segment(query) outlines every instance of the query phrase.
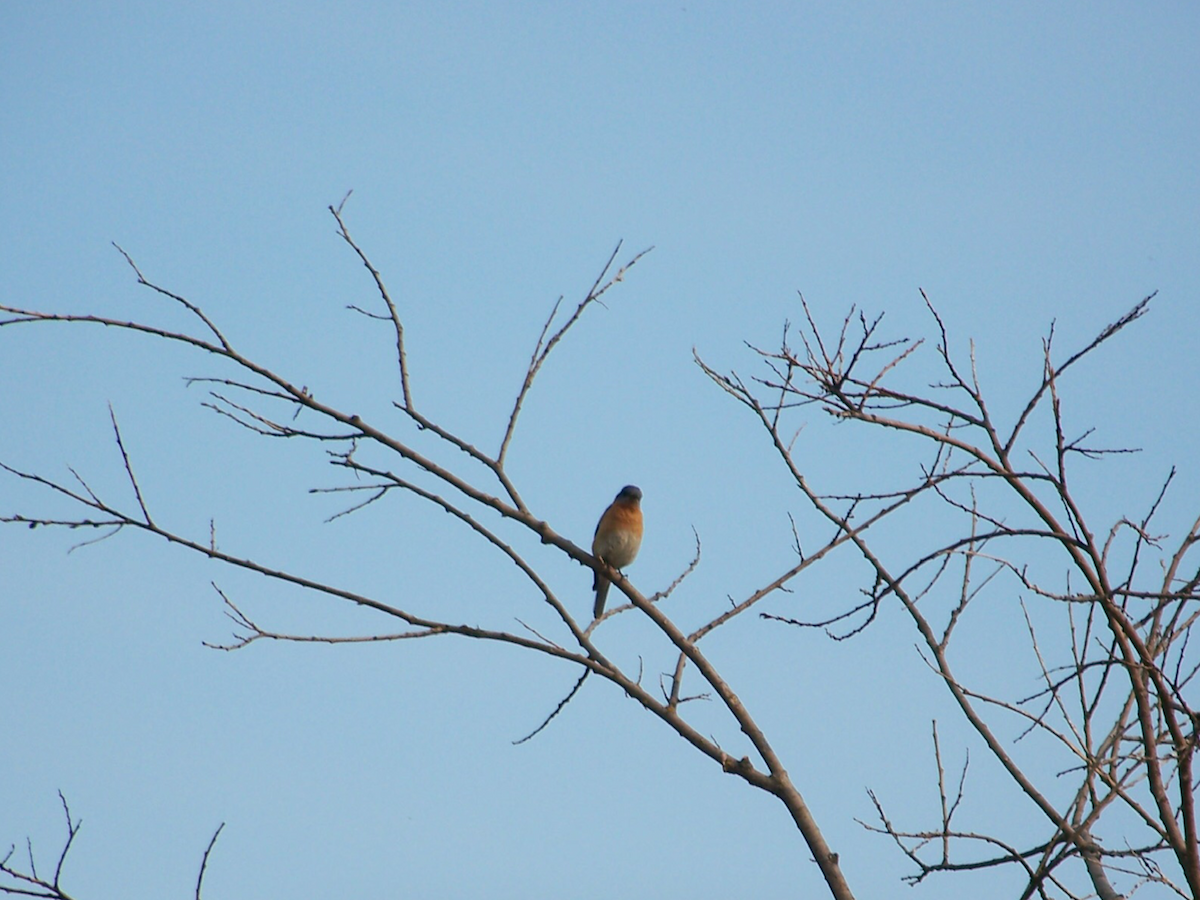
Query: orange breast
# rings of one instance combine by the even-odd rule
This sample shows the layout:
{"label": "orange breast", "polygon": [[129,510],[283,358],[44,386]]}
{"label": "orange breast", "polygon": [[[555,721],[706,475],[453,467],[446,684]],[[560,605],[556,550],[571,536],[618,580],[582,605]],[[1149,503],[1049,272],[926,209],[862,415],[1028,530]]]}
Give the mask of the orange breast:
{"label": "orange breast", "polygon": [[643,519],[640,507],[635,503],[619,502],[614,504],[606,512],[598,528],[593,545],[593,552],[614,567],[622,568],[632,562],[639,550],[643,532]]}

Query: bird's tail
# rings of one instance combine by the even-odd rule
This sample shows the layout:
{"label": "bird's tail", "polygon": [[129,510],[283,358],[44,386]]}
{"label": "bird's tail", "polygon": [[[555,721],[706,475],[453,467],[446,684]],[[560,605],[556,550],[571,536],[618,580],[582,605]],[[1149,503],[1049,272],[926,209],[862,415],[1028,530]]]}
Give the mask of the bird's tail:
{"label": "bird's tail", "polygon": [[594,581],[595,596],[594,613],[594,619],[598,619],[603,613],[608,591],[611,583],[608,579],[596,574]]}

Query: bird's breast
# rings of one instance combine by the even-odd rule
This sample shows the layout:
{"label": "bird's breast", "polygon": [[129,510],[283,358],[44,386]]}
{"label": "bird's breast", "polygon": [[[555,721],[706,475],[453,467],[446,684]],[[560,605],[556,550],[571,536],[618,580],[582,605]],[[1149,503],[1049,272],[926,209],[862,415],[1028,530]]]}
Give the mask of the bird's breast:
{"label": "bird's breast", "polygon": [[623,531],[619,530],[607,536],[607,539],[601,542],[604,546],[599,548],[599,554],[603,559],[616,568],[622,568],[630,564],[636,556],[640,546],[641,536],[630,531]]}

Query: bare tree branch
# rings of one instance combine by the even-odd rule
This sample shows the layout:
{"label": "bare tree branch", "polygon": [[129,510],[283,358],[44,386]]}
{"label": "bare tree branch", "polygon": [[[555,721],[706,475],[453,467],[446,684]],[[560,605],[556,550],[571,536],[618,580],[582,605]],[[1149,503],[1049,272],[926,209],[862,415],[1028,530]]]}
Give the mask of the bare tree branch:
{"label": "bare tree branch", "polygon": [[[966,361],[956,360],[946,323],[923,291],[933,338],[887,336],[883,318],[852,308],[826,332],[802,295],[800,327],[785,323],[778,351],[749,346],[764,374],[746,379],[693,359],[711,381],[749,411],[797,492],[807,518],[788,513],[793,557],[754,582],[762,586],[717,611],[690,603],[687,628],[668,615],[668,599],[698,566],[701,549],[667,586],[649,595],[556,530],[525,502],[506,466],[527,397],[550,354],[575,325],[649,250],[615,270],[619,242],[588,291],[560,325],[561,297],[541,326],[494,455],[414,406],[402,318],[380,272],[347,230],[343,201],[330,208],[340,237],[370,274],[384,312],[349,306],[394,336],[402,433],[317,397],[305,384],[243,354],[197,304],[148,280],[123,248],[117,248],[141,284],[190,314],[184,331],[96,315],[64,314],[0,306],[0,329],[33,324],[117,329],[193,350],[233,371],[188,378],[208,391],[199,405],[253,433],[309,446],[339,474],[334,484],[309,490],[349,501],[329,523],[405,494],[452,518],[471,547],[487,547],[522,576],[520,601],[533,600],[544,620],[520,618],[507,603],[490,604],[483,623],[455,622],[426,597],[388,601],[217,545],[214,522],[203,537],[161,525],[152,515],[112,406],[109,415],[132,502],[109,501],[74,469],[59,479],[0,462],[0,471],[69,505],[75,515],[2,512],[0,522],[104,532],[87,544],[123,533],[151,535],[205,558],[385,616],[393,627],[360,634],[309,634],[271,629],[213,584],[234,630],[231,641],[205,645],[230,652],[260,641],[345,644],[454,636],[497,643],[577,666],[575,685],[520,745],[555,720],[592,674],[621,690],[716,765],[783,803],[836,900],[854,896],[834,854],[775,745],[699,642],[768,598],[803,609],[760,612],[761,619],[821,630],[840,642],[861,636],[890,604],[902,612],[948,700],[1004,776],[1004,787],[1035,812],[1039,836],[968,829],[967,756],[956,779],[948,775],[938,726],[932,732],[937,808],[934,827],[908,831],[895,825],[875,793],[868,793],[879,823],[865,827],[890,839],[915,868],[911,884],[933,875],[1010,868],[1020,874],[1024,897],[1121,897],[1113,879],[1200,895],[1194,763],[1200,719],[1193,697],[1200,659],[1189,637],[1200,615],[1200,567],[1190,549],[1200,541],[1200,517],[1174,546],[1158,522],[1173,471],[1144,512],[1095,527],[1072,481],[1075,466],[1123,460],[1131,448],[1109,447],[1067,420],[1064,373],[1145,313],[1152,293],[1060,364],[1051,327],[1042,345],[1041,373],[1014,418],[998,416],[985,393],[984,362],[971,340]],[[811,407],[891,445],[919,448],[911,470],[890,484],[893,470],[864,471],[856,490],[822,491],[794,455],[805,424],[792,418]],[[984,603],[998,600],[1020,617],[1029,643],[1011,663],[1035,687],[1019,691],[978,671],[965,641]],[[627,600],[590,623],[578,622],[534,552],[558,554],[610,579]],[[0,892],[62,899],[58,876],[77,829],[64,802],[69,834],[52,881],[38,877],[31,849],[28,873],[0,862]],[[841,598],[800,589],[810,570],[837,554],[850,558],[863,580]],[[605,650],[599,623],[629,613],[644,621],[650,636],[625,666]],[[687,700],[711,698],[721,725],[696,728]],[[930,356],[938,374],[911,384],[911,369]],[[198,899],[221,824],[204,853],[194,895]],[[910,536],[900,559],[886,540],[899,528]],[[644,672],[658,673],[657,694],[643,684]]]}

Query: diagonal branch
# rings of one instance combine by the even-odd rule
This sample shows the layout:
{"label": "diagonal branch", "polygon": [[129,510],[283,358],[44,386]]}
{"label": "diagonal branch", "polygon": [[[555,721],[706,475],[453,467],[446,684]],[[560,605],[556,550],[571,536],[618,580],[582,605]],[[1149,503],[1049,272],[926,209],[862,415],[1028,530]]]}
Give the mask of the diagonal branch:
{"label": "diagonal branch", "polygon": [[403,399],[403,409],[414,410],[404,338],[404,328],[396,306],[392,300],[380,273],[349,233],[342,216],[342,210],[352,191],[348,191],[336,208],[330,204],[329,210],[337,222],[339,235],[353,250],[370,274],[385,305],[395,333],[396,349]]}
{"label": "diagonal branch", "polygon": [[580,318],[588,306],[594,303],[614,285],[622,281],[628,271],[644,256],[655,248],[651,247],[636,254],[606,282],[603,282],[621,248],[623,242],[619,241],[587,294],[564,324],[547,340],[546,336],[562,302],[561,296],[556,302],[541,331],[530,359],[523,382],[515,400],[496,460],[498,466],[502,468],[515,431],[516,423],[526,397],[537,374],[555,347],[570,329]]}

